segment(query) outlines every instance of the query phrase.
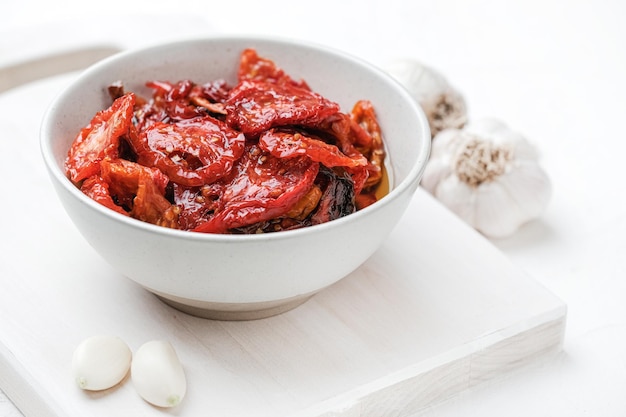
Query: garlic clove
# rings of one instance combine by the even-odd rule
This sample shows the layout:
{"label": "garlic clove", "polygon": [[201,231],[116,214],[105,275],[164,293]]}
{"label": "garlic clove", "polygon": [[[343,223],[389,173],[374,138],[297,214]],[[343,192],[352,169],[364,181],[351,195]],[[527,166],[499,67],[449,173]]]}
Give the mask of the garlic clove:
{"label": "garlic clove", "polygon": [[440,202],[464,221],[472,226],[475,222],[476,214],[476,194],[474,189],[463,182],[454,174],[441,180],[435,189],[434,195]]}
{"label": "garlic clove", "polygon": [[447,129],[437,134],[437,140],[432,142],[431,152],[430,157],[421,180],[421,186],[433,195],[436,193],[436,188],[441,181],[451,175],[453,169],[452,158],[456,154],[464,139],[462,131],[455,129]]}
{"label": "garlic clove", "polygon": [[96,391],[107,389],[114,386],[124,379],[130,369],[132,354],[130,349],[125,342],[118,337],[105,335],[97,335],[86,339],[75,349],[72,361],[72,373],[77,384],[81,389]]}
{"label": "garlic clove", "polygon": [[[477,230],[486,236],[492,238],[504,238],[514,233],[524,224],[540,215],[548,205],[551,195],[551,184],[546,174],[536,163],[528,162],[518,162],[505,174],[501,175],[493,181],[481,184],[475,191],[473,198],[466,196],[458,197],[467,199],[466,203],[471,205],[474,213],[474,218],[462,217]],[[457,207],[456,212],[462,212]]]}
{"label": "garlic clove", "polygon": [[547,174],[538,164],[527,161],[518,161],[509,175],[503,175],[498,181],[507,189],[512,201],[523,213],[520,217],[518,227],[530,220],[539,216],[544,212],[551,198],[552,192],[552,186],[549,178]]}
{"label": "garlic clove", "polygon": [[450,176],[452,169],[450,162],[442,158],[438,158],[430,160],[425,169],[420,185],[432,195],[436,195],[436,189],[442,181]]}
{"label": "garlic clove", "polygon": [[475,206],[476,214],[473,224],[474,228],[486,236],[492,238],[503,238],[515,232],[521,224],[528,220],[526,213],[513,201],[512,196],[504,184],[499,180],[482,185],[477,192],[481,195],[476,200]]}
{"label": "garlic clove", "polygon": [[146,401],[158,407],[174,407],[182,401],[186,393],[186,377],[181,363],[174,349],[170,343],[165,341],[156,340],[145,343],[136,351],[131,368],[131,377],[138,394]]}
{"label": "garlic clove", "polygon": [[429,122],[432,137],[434,137],[441,131],[448,128],[462,128],[467,122],[467,104],[461,93],[451,86],[443,75],[433,68],[422,64],[416,60],[406,59],[391,61],[385,69],[389,74],[402,84],[422,108]]}
{"label": "garlic clove", "polygon": [[464,130],[450,128],[444,130],[437,134],[436,139],[432,144],[431,149],[430,159],[445,158],[449,158],[456,154],[459,148],[467,138]]}

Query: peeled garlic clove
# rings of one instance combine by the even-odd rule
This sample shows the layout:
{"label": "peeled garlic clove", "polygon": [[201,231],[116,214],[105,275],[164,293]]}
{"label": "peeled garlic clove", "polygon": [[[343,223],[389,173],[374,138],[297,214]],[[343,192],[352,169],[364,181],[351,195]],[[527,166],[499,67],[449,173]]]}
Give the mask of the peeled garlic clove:
{"label": "peeled garlic clove", "polygon": [[132,355],[131,351],[127,344],[118,337],[105,335],[97,335],[84,340],[76,349],[73,356],[72,365],[72,372],[76,382],[81,389],[95,391],[107,389],[112,387],[119,383],[127,374],[130,368]]}
{"label": "peeled garlic clove", "polygon": [[165,341],[156,340],[145,343],[136,351],[131,368],[131,377],[136,390],[143,399],[156,406],[163,407],[174,407],[182,401],[186,392],[186,379],[182,365],[174,349],[170,343]]}
{"label": "peeled garlic clove", "polygon": [[384,69],[406,88],[411,95],[420,105],[428,119],[432,137],[436,136],[440,131],[450,128],[462,128],[467,122],[467,106],[464,98],[459,91],[450,85],[445,77],[436,70],[417,61],[409,59],[391,61]]}

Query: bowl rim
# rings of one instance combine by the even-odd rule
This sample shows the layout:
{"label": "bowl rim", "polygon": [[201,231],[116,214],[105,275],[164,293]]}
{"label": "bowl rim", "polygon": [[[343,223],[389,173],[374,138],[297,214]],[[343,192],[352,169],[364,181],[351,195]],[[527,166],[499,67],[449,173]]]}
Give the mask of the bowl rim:
{"label": "bowl rim", "polygon": [[304,234],[317,233],[349,223],[356,222],[359,218],[380,210],[400,197],[409,188],[422,177],[431,149],[431,140],[421,140],[417,158],[413,163],[405,178],[399,183],[394,185],[386,195],[371,205],[346,216],[324,223],[291,230],[286,230],[272,233],[252,234],[223,234],[203,233],[169,228],[152,224],[120,214],[102,205],[81,192],[67,177],[55,159],[49,133],[55,121],[52,117],[58,104],[80,80],[118,61],[137,54],[196,43],[244,41],[270,43],[278,45],[283,44],[320,51],[352,61],[367,68],[393,86],[411,108],[418,119],[421,130],[414,133],[430,139],[430,129],[423,110],[401,83],[372,63],[352,54],[330,46],[309,41],[267,36],[233,35],[209,35],[166,42],[155,45],[127,49],[100,60],[80,72],[77,77],[61,90],[46,108],[40,127],[40,151],[47,169],[61,187],[79,201],[113,221],[121,222],[132,228],[151,234],[162,235],[185,240],[231,243],[240,242],[262,242],[291,239]]}

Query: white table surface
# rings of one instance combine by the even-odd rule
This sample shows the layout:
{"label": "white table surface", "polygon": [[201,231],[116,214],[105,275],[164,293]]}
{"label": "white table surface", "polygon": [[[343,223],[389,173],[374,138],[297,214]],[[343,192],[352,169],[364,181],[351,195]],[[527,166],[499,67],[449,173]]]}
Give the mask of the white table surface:
{"label": "white table surface", "polygon": [[[36,36],[0,38],[0,59],[39,50],[49,42],[63,42],[63,33],[55,37],[42,30],[63,20],[93,22],[93,32],[81,36],[101,37],[102,27],[119,13],[142,15],[149,12],[161,16],[174,5],[175,28],[183,27],[186,13],[192,17],[188,33],[246,33],[283,36],[329,44],[383,66],[394,58],[415,58],[439,69],[465,96],[470,106],[470,118],[497,117],[525,135],[538,146],[555,189],[549,208],[541,218],[526,225],[512,237],[492,242],[520,267],[568,304],[568,325],[562,354],[510,375],[503,380],[473,389],[425,413],[431,416],[626,416],[626,209],[624,161],[626,154],[626,79],[626,3],[620,0],[582,1],[527,0],[492,4],[488,1],[426,1],[386,0],[292,2],[231,0],[227,2],[185,1],[109,1],[95,5],[73,0],[58,4],[42,1],[26,0],[0,5],[0,32],[30,33]],[[0,392],[0,417],[22,416]]]}

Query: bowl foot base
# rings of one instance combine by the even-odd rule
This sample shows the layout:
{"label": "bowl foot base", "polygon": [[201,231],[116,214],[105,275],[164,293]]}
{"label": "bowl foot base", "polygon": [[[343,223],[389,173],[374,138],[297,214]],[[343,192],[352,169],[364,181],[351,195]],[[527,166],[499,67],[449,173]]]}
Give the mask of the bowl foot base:
{"label": "bowl foot base", "polygon": [[230,321],[256,320],[266,318],[284,313],[297,307],[309,299],[314,294],[309,294],[276,301],[266,302],[240,303],[224,303],[206,302],[167,295],[160,294],[152,291],[158,298],[166,304],[180,311],[197,317],[215,320]]}

